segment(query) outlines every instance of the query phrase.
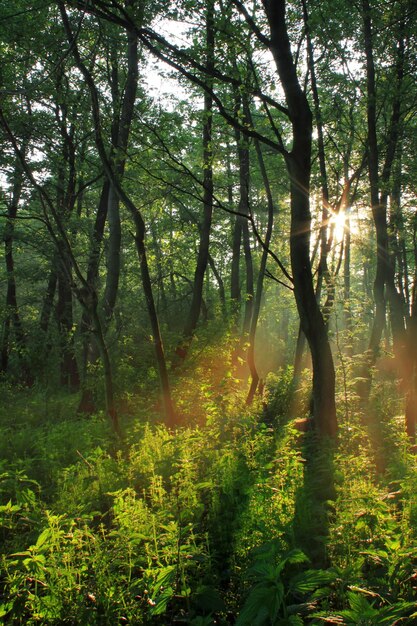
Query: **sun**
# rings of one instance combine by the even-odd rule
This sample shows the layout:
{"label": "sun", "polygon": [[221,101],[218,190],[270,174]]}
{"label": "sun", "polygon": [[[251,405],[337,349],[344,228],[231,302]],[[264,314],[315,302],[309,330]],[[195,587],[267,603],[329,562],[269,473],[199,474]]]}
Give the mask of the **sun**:
{"label": "sun", "polygon": [[340,242],[343,240],[346,223],[346,214],[343,210],[337,213],[333,213],[329,221],[330,228],[334,229],[333,230],[333,237],[335,242]]}

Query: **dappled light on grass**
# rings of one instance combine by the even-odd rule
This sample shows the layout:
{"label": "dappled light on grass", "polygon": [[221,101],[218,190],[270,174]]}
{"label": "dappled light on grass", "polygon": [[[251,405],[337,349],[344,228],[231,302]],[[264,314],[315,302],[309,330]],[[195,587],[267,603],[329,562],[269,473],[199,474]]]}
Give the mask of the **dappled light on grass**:
{"label": "dappled light on grass", "polygon": [[[352,396],[348,418],[341,411],[339,448],[335,450],[310,432],[301,433],[288,418],[292,386],[291,367],[269,376],[264,397],[269,407],[243,406],[247,387],[233,341],[204,342],[201,335],[194,344],[182,370],[175,372],[174,394],[180,399],[181,424],[176,431],[149,421],[148,407],[130,399],[129,415],[124,416],[124,449],[115,452],[106,421],[97,417],[75,421],[69,398],[52,399],[46,416],[38,396],[28,393],[17,408],[19,417],[4,413],[2,451],[4,458],[0,483],[0,532],[3,538],[2,614],[32,624],[37,614],[49,623],[129,623],[148,626],[182,623],[252,626],[258,615],[266,616],[262,624],[355,624],[364,610],[374,626],[414,614],[415,606],[417,515],[415,500],[417,469],[398,419],[392,418],[398,411],[395,389],[377,379],[372,405],[383,435],[376,450],[372,434]],[[311,378],[306,370],[301,377],[300,390],[306,408]],[[385,473],[378,472],[378,456],[386,457]],[[11,437],[16,422],[20,429]]]}
{"label": "dappled light on grass", "polygon": [[244,351],[235,358],[233,356],[236,347],[236,341],[226,337],[217,337],[212,340],[201,335],[194,339],[186,360],[173,378],[173,394],[179,425],[190,426],[210,424],[214,420],[221,418],[222,412],[225,416],[233,404],[243,402],[247,388],[248,371],[244,358]]}

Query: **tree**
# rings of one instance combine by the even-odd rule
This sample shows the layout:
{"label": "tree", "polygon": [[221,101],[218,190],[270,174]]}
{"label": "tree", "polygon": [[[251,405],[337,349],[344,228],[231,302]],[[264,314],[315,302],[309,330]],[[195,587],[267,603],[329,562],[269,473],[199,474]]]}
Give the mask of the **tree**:
{"label": "tree", "polygon": [[[209,259],[209,246],[213,207],[213,156],[212,135],[213,113],[213,99],[210,93],[206,92],[204,96],[204,109],[203,114],[204,118],[203,133],[203,187],[204,191],[203,204],[203,219],[200,228],[200,237],[190,310],[185,325],[183,334],[186,343],[181,346],[183,358],[187,350],[187,344],[190,340],[196,328],[200,314],[202,303],[202,295],[204,278]],[[206,11],[206,69],[208,74],[212,74],[214,66],[214,47],[215,43],[214,26],[214,0],[208,0]]]}
{"label": "tree", "polygon": [[[140,265],[144,292],[152,331],[161,388],[161,392],[166,421],[172,427],[175,423],[175,415],[172,400],[162,338],[154,300],[145,244],[145,225],[142,215],[132,200],[123,189],[106,151],[105,145],[103,140],[98,92],[92,76],[82,59],[66,11],[64,3],[59,0],[59,6],[63,23],[74,58],[76,64],[84,78],[90,92],[93,123],[96,147],[106,176],[110,185],[117,194],[118,198],[123,202],[130,213],[135,226],[135,242]],[[127,107],[129,111],[133,108],[136,92],[137,70],[137,47],[136,34],[129,29],[129,43],[128,52],[130,72],[133,83],[127,93],[129,93]],[[130,113],[123,117],[121,122],[129,122]],[[122,127],[123,131],[128,132],[126,128]]]}
{"label": "tree", "polygon": [[285,18],[285,0],[274,2],[265,0],[263,4],[270,28],[271,36],[270,47],[285,94],[288,108],[288,113],[292,128],[293,145],[291,151],[284,155],[290,180],[291,208],[291,231],[290,242],[292,275],[294,286],[294,293],[300,318],[301,327],[306,336],[311,351],[313,367],[313,412],[319,431],[326,435],[335,436],[337,429],[335,398],[335,374],[332,356],[324,319],[318,305],[314,291],[310,257],[310,245],[311,219],[309,200],[311,164],[312,115],[306,95],[300,86],[288,36]]}

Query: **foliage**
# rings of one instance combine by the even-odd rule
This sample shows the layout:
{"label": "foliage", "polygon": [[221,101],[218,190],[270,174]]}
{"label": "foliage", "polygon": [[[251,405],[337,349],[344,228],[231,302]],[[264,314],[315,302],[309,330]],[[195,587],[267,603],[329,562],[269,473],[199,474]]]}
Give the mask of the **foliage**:
{"label": "foliage", "polygon": [[[245,413],[239,410],[241,397],[235,388],[221,414],[213,414],[201,392],[199,410],[210,416],[205,425],[184,426],[175,433],[160,425],[151,425],[140,413],[124,418],[125,448],[115,454],[111,437],[97,430],[100,419],[77,421],[86,439],[81,451],[77,437],[69,445],[68,428],[74,422],[69,410],[52,422],[48,416],[63,400],[52,397],[42,425],[42,405],[36,392],[25,392],[26,399],[37,416],[32,418],[31,431],[16,440],[16,451],[26,450],[26,463],[19,469],[12,449],[13,437],[1,473],[2,596],[1,608],[4,624],[126,623],[139,624],[163,624],[181,620],[194,625],[227,624],[232,615],[237,624],[369,623],[375,624],[414,619],[416,562],[414,494],[417,474],[410,457],[404,458],[402,437],[393,437],[389,445],[392,462],[384,483],[373,461],[372,440],[354,416],[349,416],[349,436],[337,452],[332,451],[309,434],[301,435],[281,418],[275,430],[263,422],[262,409]],[[31,477],[36,465],[29,459],[35,449],[41,463],[48,448],[31,448],[27,439],[42,442],[47,424],[49,440],[58,451],[66,445],[66,450],[48,461],[53,471]],[[310,480],[306,462],[319,480],[321,467],[333,472],[335,493],[330,507],[326,491],[320,499]],[[399,423],[386,414],[383,427],[394,432]],[[317,531],[326,556],[318,568]],[[278,396],[285,384],[285,372],[277,384]],[[327,518],[327,527],[318,532],[316,525]],[[233,391],[235,384],[226,374],[225,384]],[[310,456],[319,445],[322,453]]]}
{"label": "foliage", "polygon": [[319,597],[329,591],[323,586],[335,580],[335,574],[330,571],[308,569],[303,571],[289,573],[291,566],[304,564],[309,561],[305,554],[300,550],[295,549],[284,555],[276,566],[276,545],[272,542],[263,546],[256,551],[257,560],[247,572],[247,576],[255,583],[249,593],[236,622],[238,626],[253,624],[261,626],[265,624],[300,624],[304,623],[299,614],[309,606],[309,611],[315,605],[306,601]]}

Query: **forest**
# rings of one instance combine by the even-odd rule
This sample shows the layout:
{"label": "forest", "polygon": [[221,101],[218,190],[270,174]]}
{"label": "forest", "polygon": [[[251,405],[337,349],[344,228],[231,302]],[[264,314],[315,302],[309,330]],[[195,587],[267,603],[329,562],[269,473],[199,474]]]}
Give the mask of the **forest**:
{"label": "forest", "polygon": [[0,267],[0,623],[7,625],[117,625],[268,626],[417,624],[417,4],[411,0],[0,0],[0,229],[3,252]]}

